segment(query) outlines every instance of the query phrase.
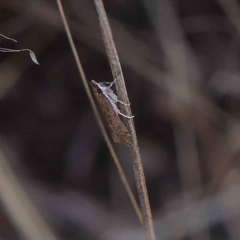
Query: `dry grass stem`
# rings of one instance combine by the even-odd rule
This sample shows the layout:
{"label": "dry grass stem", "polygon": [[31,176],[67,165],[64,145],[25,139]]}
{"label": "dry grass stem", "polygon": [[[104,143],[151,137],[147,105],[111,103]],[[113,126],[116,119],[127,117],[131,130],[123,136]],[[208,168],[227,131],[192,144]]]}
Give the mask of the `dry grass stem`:
{"label": "dry grass stem", "polygon": [[[149,240],[154,240],[155,236],[153,223],[151,211],[146,185],[145,179],[139,148],[135,129],[133,120],[125,118],[123,120],[127,126],[130,131],[132,137],[133,143],[130,147],[129,145],[133,162],[133,166],[136,183],[141,207],[143,216],[143,224],[146,230],[146,235]],[[116,84],[116,89],[120,100],[126,103],[129,103],[128,95],[126,89],[122,71],[119,59],[108,20],[103,4],[101,0],[94,0],[97,11],[99,17],[102,34],[104,43],[114,79],[117,79]],[[121,110],[128,116],[132,116],[131,110],[129,106],[122,105]]]}
{"label": "dry grass stem", "polygon": [[34,207],[22,188],[11,169],[4,155],[0,148],[0,193],[1,203],[3,204],[4,208],[17,228],[20,232],[24,239],[29,240],[42,240],[43,238],[46,240],[57,240],[56,236],[52,232],[51,230]]}
{"label": "dry grass stem", "polygon": [[88,85],[86,77],[79,58],[70,30],[67,22],[63,8],[60,0],[56,0],[59,10],[64,26],[74,57],[81,77],[88,97],[95,116],[105,141],[109,149],[111,155],[115,163],[121,179],[127,192],[136,213],[138,217],[140,222],[142,223],[142,215],[136,200],[134,197],[123,170],[117,157],[110,140],[104,127],[103,123],[101,119],[92,95],[92,94]]}

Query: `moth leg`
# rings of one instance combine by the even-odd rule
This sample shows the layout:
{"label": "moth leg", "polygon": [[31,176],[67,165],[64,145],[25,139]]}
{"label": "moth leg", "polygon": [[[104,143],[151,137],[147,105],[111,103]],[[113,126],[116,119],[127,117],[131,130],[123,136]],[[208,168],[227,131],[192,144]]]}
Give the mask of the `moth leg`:
{"label": "moth leg", "polygon": [[116,79],[115,78],[113,82],[111,82],[111,84],[109,86],[110,89],[114,83],[115,85],[115,82],[118,80]]}
{"label": "moth leg", "polygon": [[125,103],[117,99],[116,101],[124,105],[129,106],[130,106],[130,103]]}
{"label": "moth leg", "polygon": [[115,100],[112,96],[110,96],[107,94],[104,95],[109,99],[109,100],[114,102],[118,102],[124,105],[129,106],[130,106],[130,103],[125,103],[117,99],[117,96]]}
{"label": "moth leg", "polygon": [[116,113],[121,115],[125,117],[130,119],[134,117],[135,116],[128,116],[122,113],[121,112],[117,107],[115,103],[110,101],[111,104],[113,108]]}
{"label": "moth leg", "polygon": [[129,119],[131,119],[135,117],[133,116],[128,116],[120,112],[121,111],[117,109],[118,114],[119,114]]}
{"label": "moth leg", "polygon": [[112,82],[98,82],[101,84],[109,84],[108,88],[111,88],[116,81],[118,79],[114,79],[114,81]]}

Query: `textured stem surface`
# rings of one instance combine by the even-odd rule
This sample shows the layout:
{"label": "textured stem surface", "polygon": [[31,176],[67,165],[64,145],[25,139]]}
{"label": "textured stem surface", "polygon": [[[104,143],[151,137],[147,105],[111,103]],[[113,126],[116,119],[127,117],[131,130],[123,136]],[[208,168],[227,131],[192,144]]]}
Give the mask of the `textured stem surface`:
{"label": "textured stem surface", "polygon": [[[150,205],[147,191],[145,179],[139,148],[133,119],[123,118],[123,121],[126,125],[130,131],[132,138],[133,145],[129,146],[131,152],[131,156],[133,161],[133,166],[137,189],[142,212],[143,218],[143,224],[146,231],[147,239],[151,240],[155,240],[155,236],[152,217]],[[120,100],[126,103],[129,103],[128,95],[127,93],[120,62],[114,42],[110,26],[107,17],[103,4],[101,0],[94,0],[98,15],[104,43],[111,68],[114,79],[117,79],[116,84],[116,89]],[[122,105],[121,107],[123,112],[128,116],[132,116],[130,106]]]}

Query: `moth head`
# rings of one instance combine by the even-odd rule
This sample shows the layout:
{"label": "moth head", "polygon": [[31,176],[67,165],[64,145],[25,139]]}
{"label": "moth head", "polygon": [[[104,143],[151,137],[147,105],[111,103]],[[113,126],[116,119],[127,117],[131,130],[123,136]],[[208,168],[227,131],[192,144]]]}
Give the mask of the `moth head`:
{"label": "moth head", "polygon": [[93,89],[97,94],[101,94],[102,93],[102,89],[100,88],[99,83],[98,83],[93,80],[91,81],[91,85]]}
{"label": "moth head", "polygon": [[93,80],[91,80],[91,83],[90,83],[93,88],[94,86],[94,88],[98,87],[98,83]]}

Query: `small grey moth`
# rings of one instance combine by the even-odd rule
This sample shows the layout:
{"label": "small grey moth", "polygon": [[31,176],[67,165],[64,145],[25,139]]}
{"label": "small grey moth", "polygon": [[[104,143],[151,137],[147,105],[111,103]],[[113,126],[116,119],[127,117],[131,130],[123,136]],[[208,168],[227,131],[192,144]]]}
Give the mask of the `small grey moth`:
{"label": "small grey moth", "polygon": [[[120,102],[122,104],[129,105],[118,100],[116,96],[111,88],[115,81],[110,83],[102,83],[98,83],[92,80],[91,85],[93,89],[94,94],[97,100],[106,119],[112,138],[115,143],[118,143],[128,145],[132,145],[132,139],[131,135],[119,116],[119,114],[125,117],[129,118],[133,118],[133,116],[127,116],[120,112],[120,111],[117,107],[117,102]],[[110,85],[106,87],[106,84]]]}

